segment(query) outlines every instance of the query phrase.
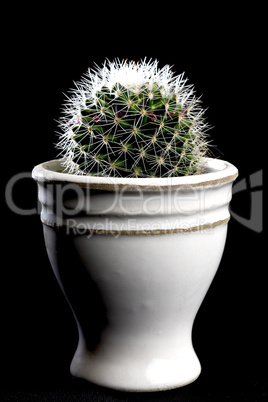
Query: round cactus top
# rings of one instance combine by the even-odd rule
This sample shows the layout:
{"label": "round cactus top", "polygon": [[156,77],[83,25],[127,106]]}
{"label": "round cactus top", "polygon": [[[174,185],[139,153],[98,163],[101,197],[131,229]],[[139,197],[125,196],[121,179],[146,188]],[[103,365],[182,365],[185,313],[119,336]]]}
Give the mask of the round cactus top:
{"label": "round cactus top", "polygon": [[106,60],[102,67],[96,66],[85,74],[68,96],[59,123],[61,130],[57,147],[61,150],[61,154],[65,159],[65,167],[67,173],[122,177],[162,177],[177,176],[201,173],[203,161],[208,151],[208,142],[207,131],[209,127],[205,121],[200,99],[195,96],[193,85],[189,85],[183,74],[175,76],[170,66],[166,65],[162,69],[158,68],[158,61],[144,60],[138,63],[116,60],[112,61]]}

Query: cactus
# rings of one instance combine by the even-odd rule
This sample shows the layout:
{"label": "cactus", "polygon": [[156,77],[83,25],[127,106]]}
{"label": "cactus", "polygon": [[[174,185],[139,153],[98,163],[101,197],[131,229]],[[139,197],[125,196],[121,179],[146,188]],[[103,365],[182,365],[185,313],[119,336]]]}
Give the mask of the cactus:
{"label": "cactus", "polygon": [[193,85],[186,85],[187,80],[182,73],[175,77],[169,65],[158,70],[158,62],[145,60],[138,63],[116,60],[112,62],[106,60],[102,67],[97,67],[93,70],[89,70],[72,91],[64,107],[64,112],[59,122],[61,132],[57,146],[65,160],[65,171],[70,173],[120,177],[164,177],[196,174],[202,172],[203,161],[208,151],[207,131],[209,127],[204,118],[204,111],[200,106],[200,98],[195,97]]}

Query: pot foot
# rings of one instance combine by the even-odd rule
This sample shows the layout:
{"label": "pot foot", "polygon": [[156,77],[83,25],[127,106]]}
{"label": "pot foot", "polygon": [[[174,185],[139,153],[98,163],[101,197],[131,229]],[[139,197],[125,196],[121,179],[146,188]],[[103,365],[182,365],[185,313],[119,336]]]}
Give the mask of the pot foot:
{"label": "pot foot", "polygon": [[193,349],[190,349],[172,353],[169,358],[153,358],[149,359],[143,356],[139,358],[134,356],[127,358],[119,354],[112,356],[89,352],[88,350],[84,353],[76,353],[71,364],[71,374],[76,377],[89,381],[97,385],[106,387],[121,391],[136,392],[151,392],[168,390],[184,386],[194,381],[199,377],[201,370],[200,363]]}

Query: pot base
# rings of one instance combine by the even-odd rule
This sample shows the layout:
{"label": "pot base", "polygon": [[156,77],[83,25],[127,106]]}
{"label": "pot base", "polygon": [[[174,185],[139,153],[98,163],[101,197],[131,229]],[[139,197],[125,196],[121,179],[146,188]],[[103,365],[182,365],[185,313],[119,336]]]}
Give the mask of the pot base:
{"label": "pot base", "polygon": [[136,353],[130,350],[125,354],[119,354],[117,349],[115,354],[112,348],[108,348],[102,347],[93,352],[86,349],[82,351],[79,346],[71,363],[71,374],[76,377],[89,381],[97,385],[121,391],[130,392],[151,392],[168,390],[184,386],[194,381],[199,377],[201,370],[200,363],[192,347],[186,348],[182,350],[169,350],[170,354],[169,356],[165,353],[165,358],[158,352],[159,358],[149,358],[143,353]]}

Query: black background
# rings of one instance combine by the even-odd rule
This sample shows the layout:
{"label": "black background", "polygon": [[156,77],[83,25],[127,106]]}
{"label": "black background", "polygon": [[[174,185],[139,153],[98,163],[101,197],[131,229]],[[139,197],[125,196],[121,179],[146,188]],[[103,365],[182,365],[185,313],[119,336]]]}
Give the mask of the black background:
{"label": "black background", "polygon": [[[129,8],[99,4],[87,12],[78,3],[56,15],[54,7],[34,9],[17,8],[6,13],[7,24],[2,37],[2,85],[5,107],[2,117],[2,153],[4,177],[4,188],[15,173],[30,172],[35,165],[58,156],[52,144],[56,142],[57,118],[66,93],[94,61],[99,64],[106,58],[127,58],[136,61],[145,57],[159,60],[159,67],[170,64],[177,73],[183,72],[195,86],[196,93],[202,97],[208,120],[214,128],[210,133],[216,146],[215,155],[231,162],[238,167],[240,175],[238,181],[245,178],[248,184],[250,174],[264,169],[265,156],[264,151],[267,130],[265,121],[266,107],[263,97],[265,77],[262,69],[265,59],[261,10],[243,9],[234,10],[225,4],[215,9],[197,10],[195,21],[192,15],[192,4],[176,11],[169,5]],[[69,373],[69,365],[77,344],[77,330],[72,314],[62,294],[50,267],[43,241],[42,227],[38,215],[24,216],[13,213],[5,203],[2,221],[2,258],[1,369],[1,391],[3,401],[227,401],[261,401],[267,399],[267,280],[264,250],[264,231],[258,233],[242,225],[234,218],[230,221],[226,246],[219,270],[196,318],[193,330],[193,344],[202,365],[202,372],[197,382],[180,389],[153,394],[126,394],[102,388],[73,379]],[[37,208],[37,187],[31,179],[23,179],[13,188],[13,201],[21,208]],[[250,219],[251,195],[249,190],[234,195],[230,208],[240,216]]]}

